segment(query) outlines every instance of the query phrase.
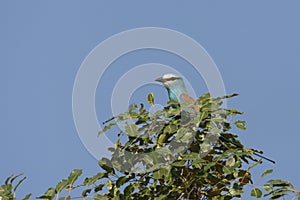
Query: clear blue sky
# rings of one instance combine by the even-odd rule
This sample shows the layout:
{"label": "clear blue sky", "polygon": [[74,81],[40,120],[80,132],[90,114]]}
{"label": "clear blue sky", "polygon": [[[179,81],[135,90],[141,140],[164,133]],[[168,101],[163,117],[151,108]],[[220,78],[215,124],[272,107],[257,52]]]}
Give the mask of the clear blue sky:
{"label": "clear blue sky", "polygon": [[[20,189],[20,193],[32,192],[35,196],[43,193],[48,187],[53,186],[75,168],[83,168],[85,176],[94,174],[99,170],[96,159],[90,155],[81,142],[76,131],[72,114],[72,90],[76,74],[81,64],[90,51],[109,36],[133,28],[151,26],[164,27],[179,31],[193,38],[205,48],[217,65],[223,78],[227,93],[237,92],[241,95],[227,104],[244,111],[248,127],[247,131],[240,134],[242,142],[249,146],[264,150],[266,155],[276,160],[276,165],[265,163],[261,170],[273,167],[275,171],[271,178],[280,178],[289,180],[300,189],[299,161],[298,157],[300,136],[299,131],[300,115],[299,95],[300,83],[300,41],[299,10],[300,4],[298,0],[284,1],[216,1],[203,2],[193,1],[177,3],[173,1],[130,1],[130,4],[122,1],[81,1],[75,0],[57,1],[29,1],[0,1],[0,89],[1,93],[0,106],[1,159],[0,180],[13,173],[24,173],[28,178]],[[109,89],[122,74],[131,67],[148,62],[167,63],[189,78],[199,96],[208,90],[203,85],[201,77],[197,77],[186,63],[165,53],[150,50],[127,55],[119,59],[105,75],[106,79],[97,89],[96,104],[99,121],[103,121],[111,115],[109,101],[99,104],[100,99],[110,97]],[[132,97],[132,101],[139,102],[144,94],[152,90],[158,91],[156,98],[167,99],[163,89],[157,85],[149,85],[139,89]]]}

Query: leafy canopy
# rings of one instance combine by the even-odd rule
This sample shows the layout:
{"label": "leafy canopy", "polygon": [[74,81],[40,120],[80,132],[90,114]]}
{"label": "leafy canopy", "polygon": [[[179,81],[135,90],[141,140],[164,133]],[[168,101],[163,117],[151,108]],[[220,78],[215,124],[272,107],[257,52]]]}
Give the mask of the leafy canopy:
{"label": "leafy canopy", "polygon": [[[245,186],[250,184],[253,188],[250,195],[257,198],[268,196],[273,200],[287,195],[291,195],[296,198],[299,193],[290,182],[279,180],[269,180],[262,186],[253,185],[251,170],[261,164],[263,160],[259,160],[254,156],[263,152],[254,149],[245,147],[238,139],[237,135],[232,132],[246,129],[246,121],[236,120],[236,116],[244,114],[238,110],[221,107],[224,99],[236,96],[236,94],[213,98],[208,93],[197,99],[195,104],[181,104],[171,101],[161,110],[148,111],[143,104],[130,106],[127,111],[111,118],[103,123],[107,125],[98,134],[102,134],[110,130],[118,135],[118,139],[113,147],[109,149],[112,153],[111,159],[103,158],[97,162],[103,170],[92,177],[87,177],[79,184],[75,184],[82,173],[79,169],[73,170],[69,177],[60,181],[56,186],[47,190],[39,199],[54,199],[91,198],[99,200],[106,199],[208,199],[216,200],[240,198],[244,191]],[[11,190],[12,186],[8,179],[5,185],[0,188],[0,196],[5,200],[7,193],[2,192]],[[149,104],[154,106],[154,96],[151,92],[147,98]],[[81,190],[80,195],[72,197],[71,192],[75,190]],[[262,173],[261,178],[272,172],[272,170],[268,170]],[[9,193],[10,197],[15,196]]]}

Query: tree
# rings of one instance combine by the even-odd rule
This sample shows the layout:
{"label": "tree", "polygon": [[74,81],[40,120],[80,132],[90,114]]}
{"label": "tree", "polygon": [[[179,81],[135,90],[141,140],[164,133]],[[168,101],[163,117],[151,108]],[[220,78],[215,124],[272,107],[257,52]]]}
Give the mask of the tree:
{"label": "tree", "polygon": [[[210,199],[215,200],[241,198],[246,185],[252,184],[253,188],[250,195],[257,198],[265,196],[275,199],[289,195],[300,200],[300,193],[290,182],[279,180],[270,180],[260,186],[253,185],[251,170],[261,164],[264,160],[258,160],[255,155],[263,153],[255,149],[247,148],[238,140],[238,135],[231,133],[235,129],[246,130],[246,121],[235,120],[236,115],[244,114],[237,110],[222,107],[222,102],[226,99],[236,96],[236,94],[213,98],[208,93],[197,99],[196,105],[182,104],[170,100],[167,106],[155,112],[149,112],[143,104],[130,106],[126,112],[113,117],[105,122],[106,126],[98,134],[104,133],[109,130],[116,131],[119,137],[115,144],[114,148],[110,148],[112,159],[104,158],[97,163],[103,170],[94,176],[85,178],[81,184],[74,184],[83,171],[78,169],[72,171],[68,178],[60,181],[56,186],[47,190],[39,199],[70,199],[74,198],[113,199]],[[0,199],[15,199],[15,190],[23,179],[13,189],[13,182],[17,177],[9,177],[0,188]],[[154,104],[154,95],[149,93],[147,100],[149,104]],[[261,178],[272,172],[272,168],[262,173]],[[74,197],[73,192],[80,190],[81,194]],[[30,195],[24,198],[29,199]]]}

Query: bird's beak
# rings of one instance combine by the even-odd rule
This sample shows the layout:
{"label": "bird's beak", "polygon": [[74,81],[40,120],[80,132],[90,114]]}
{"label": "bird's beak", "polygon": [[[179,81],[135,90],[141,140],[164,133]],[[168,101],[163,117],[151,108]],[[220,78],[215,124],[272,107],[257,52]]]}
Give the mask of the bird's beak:
{"label": "bird's beak", "polygon": [[162,83],[165,82],[163,81],[165,80],[161,77],[158,78],[154,80]]}

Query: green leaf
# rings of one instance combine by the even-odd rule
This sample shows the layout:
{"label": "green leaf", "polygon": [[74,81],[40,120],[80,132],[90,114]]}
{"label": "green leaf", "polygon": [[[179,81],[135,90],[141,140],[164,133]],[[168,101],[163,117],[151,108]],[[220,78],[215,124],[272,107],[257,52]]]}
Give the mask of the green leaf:
{"label": "green leaf", "polygon": [[43,195],[36,197],[36,199],[49,199],[50,200],[54,198],[49,196]]}
{"label": "green leaf", "polygon": [[151,155],[147,154],[141,159],[144,161],[148,164],[154,165],[152,164],[154,164],[154,160],[153,155],[149,154]]}
{"label": "green leaf", "polygon": [[98,194],[94,196],[93,199],[96,200],[108,200],[108,197],[107,196],[103,196],[103,195]]}
{"label": "green leaf", "polygon": [[196,104],[202,104],[206,101],[210,99],[211,99],[211,97],[210,93],[205,93],[205,94],[201,96],[196,100]]}
{"label": "green leaf", "polygon": [[50,196],[54,197],[56,193],[56,192],[54,188],[49,188],[46,192],[45,194],[46,196]]}
{"label": "green leaf", "polygon": [[27,177],[23,177],[16,185],[14,188],[13,192],[14,190],[14,194],[15,193],[17,189],[20,185],[26,178]]}
{"label": "green leaf", "polygon": [[10,183],[13,184],[13,181],[19,177],[23,175],[23,173],[22,173],[20,174],[19,174],[11,178]]}
{"label": "green leaf", "polygon": [[201,153],[205,153],[210,151],[211,149],[212,148],[210,143],[208,142],[210,141],[205,141],[199,145],[200,147]]}
{"label": "green leaf", "polygon": [[126,198],[127,197],[131,196],[131,194],[132,194],[134,190],[134,186],[132,184],[128,185],[124,190],[124,194]]}
{"label": "green leaf", "polygon": [[264,184],[263,189],[269,192],[271,192],[273,189],[274,188],[269,185],[265,185]]}
{"label": "green leaf", "polygon": [[232,93],[234,94],[225,95],[220,97],[214,98],[217,99],[225,99],[234,97],[240,95],[236,93]]}
{"label": "green leaf", "polygon": [[262,161],[260,160],[258,161],[257,162],[252,164],[248,167],[248,171],[253,168],[259,164],[262,164]]}
{"label": "green leaf", "polygon": [[112,165],[110,160],[106,158],[102,158],[102,159],[98,161],[99,166],[103,169],[109,173],[115,173],[115,171]]}
{"label": "green leaf", "polygon": [[125,127],[125,131],[128,136],[132,137],[136,137],[138,132],[138,127],[134,124],[127,124]]}
{"label": "green leaf", "polygon": [[8,185],[8,183],[11,179],[11,178],[15,176],[13,174],[8,177],[6,179],[4,183],[6,185]]}
{"label": "green leaf", "polygon": [[186,132],[185,135],[184,135],[178,140],[185,143],[190,143],[194,137],[194,132],[190,131],[192,132]]}
{"label": "green leaf", "polygon": [[74,183],[82,173],[82,170],[80,169],[75,169],[69,174],[71,175],[69,175],[67,180],[70,185],[72,186]]}
{"label": "green leaf", "polygon": [[238,114],[239,115],[241,115],[245,113],[238,111],[240,110],[232,109],[226,109],[224,110],[228,112],[228,116],[229,114],[233,116],[234,116]]}
{"label": "green leaf", "polygon": [[82,196],[82,197],[86,197],[91,191],[93,189],[85,189],[84,191],[83,189]]}
{"label": "green leaf", "polygon": [[181,167],[185,166],[186,161],[176,161],[172,163],[171,166],[177,167]]}
{"label": "green leaf", "polygon": [[127,177],[125,176],[123,176],[119,178],[116,182],[116,187],[118,187],[118,188],[123,185],[126,181]]}
{"label": "green leaf", "polygon": [[205,171],[210,169],[212,167],[216,165],[216,163],[214,162],[209,162],[211,163],[207,163],[204,167],[204,169]]}
{"label": "green leaf", "polygon": [[234,183],[232,187],[229,189],[229,193],[232,195],[237,197],[238,196],[243,193],[243,191],[242,187],[241,187],[236,183]]}
{"label": "green leaf", "polygon": [[154,94],[153,93],[149,93],[147,97],[147,102],[152,105],[154,104]]}
{"label": "green leaf", "polygon": [[56,188],[55,188],[57,193],[60,193],[65,187],[66,189],[66,187],[69,183],[69,181],[64,179],[60,181],[56,186]]}
{"label": "green leaf", "polygon": [[224,166],[223,168],[223,172],[226,174],[232,174],[234,172],[234,168],[230,166]]}
{"label": "green leaf", "polygon": [[154,200],[163,200],[167,199],[168,194],[160,194],[159,196],[154,198]]}
{"label": "green leaf", "polygon": [[168,124],[170,125],[165,126],[163,132],[164,133],[173,133],[177,131],[178,130],[177,125],[173,124]]}
{"label": "green leaf", "polygon": [[280,199],[278,198],[285,196],[283,195],[275,195],[270,198],[272,200],[273,199],[277,199],[275,200]]}
{"label": "green leaf", "polygon": [[107,172],[100,172],[94,176],[85,179],[83,184],[89,186],[93,184],[97,181],[103,178],[106,178],[107,176]]}
{"label": "green leaf", "polygon": [[262,196],[262,191],[260,189],[256,188],[254,188],[251,192],[251,196],[258,198],[261,198]]}
{"label": "green leaf", "polygon": [[184,160],[188,160],[199,161],[197,163],[205,161],[203,159],[202,160],[199,154],[200,153],[191,152],[193,153],[185,154],[182,156],[183,161]]}
{"label": "green leaf", "polygon": [[280,187],[287,186],[291,187],[292,186],[290,182],[289,184],[289,182],[278,179],[276,180],[269,180],[268,183],[272,185],[274,187]]}
{"label": "green leaf", "polygon": [[159,147],[161,148],[157,148],[156,151],[159,155],[172,155],[173,154],[169,148],[167,147]]}
{"label": "green leaf", "polygon": [[94,192],[97,192],[102,190],[105,185],[106,184],[100,184],[94,188]]}
{"label": "green leaf", "polygon": [[50,188],[44,193],[45,194],[36,198],[38,199],[53,199],[56,193],[56,192],[55,188]]}
{"label": "green leaf", "polygon": [[32,194],[30,193],[31,194],[27,194],[22,200],[29,200]]}
{"label": "green leaf", "polygon": [[98,132],[98,136],[104,133],[108,130],[117,125],[117,123],[112,123],[106,126],[100,131]]}
{"label": "green leaf", "polygon": [[268,174],[272,173],[273,171],[273,169],[269,169],[269,170],[264,171],[261,176],[261,178],[262,178]]}
{"label": "green leaf", "polygon": [[163,178],[163,176],[167,177],[169,174],[170,173],[169,168],[163,167],[165,168],[162,168],[154,172],[153,175],[154,179],[159,179]]}
{"label": "green leaf", "polygon": [[113,184],[112,180],[108,180],[106,184],[107,184],[107,189],[110,190],[112,189],[114,184]]}
{"label": "green leaf", "polygon": [[239,120],[235,122],[234,121],[235,126],[240,129],[242,130],[246,130],[246,122],[244,121]]}
{"label": "green leaf", "polygon": [[162,145],[166,140],[167,138],[167,134],[165,133],[161,134],[160,135],[158,138],[157,143],[158,145]]}
{"label": "green leaf", "polygon": [[[290,195],[290,193],[296,192],[293,190],[281,188],[278,188],[278,189],[271,192],[270,194],[272,194],[272,197],[269,199],[277,199],[284,196],[289,195]],[[269,195],[268,193],[267,195]]]}
{"label": "green leaf", "polygon": [[161,179],[160,174],[158,170],[153,173],[153,178],[156,179],[160,179],[160,177]]}

